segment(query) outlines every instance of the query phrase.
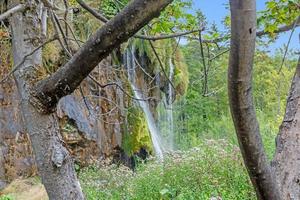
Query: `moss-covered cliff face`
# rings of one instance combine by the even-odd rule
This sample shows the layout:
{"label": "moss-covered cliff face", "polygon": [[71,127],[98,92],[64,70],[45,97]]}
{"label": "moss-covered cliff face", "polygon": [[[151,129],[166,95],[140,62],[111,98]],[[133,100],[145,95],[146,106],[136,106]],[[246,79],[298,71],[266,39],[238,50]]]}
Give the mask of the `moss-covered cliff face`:
{"label": "moss-covered cliff face", "polygon": [[124,125],[124,130],[122,143],[122,147],[124,151],[128,156],[132,156],[134,154],[139,152],[141,148],[142,148],[149,152],[150,154],[152,151],[152,146],[150,134],[144,114],[140,108],[136,107],[132,107],[128,109],[127,121],[128,120],[126,125]]}

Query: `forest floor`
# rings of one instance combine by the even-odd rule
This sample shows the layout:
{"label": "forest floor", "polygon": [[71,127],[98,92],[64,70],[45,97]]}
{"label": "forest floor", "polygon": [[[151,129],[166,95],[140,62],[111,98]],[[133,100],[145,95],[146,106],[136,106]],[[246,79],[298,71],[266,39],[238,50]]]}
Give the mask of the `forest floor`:
{"label": "forest floor", "polygon": [[0,200],[46,200],[48,199],[46,191],[40,181],[38,177],[32,177],[34,178],[20,179],[15,180],[7,186],[4,190],[0,192]]}
{"label": "forest floor", "polygon": [[[123,199],[138,200],[166,200],[170,199],[187,200],[197,199],[202,200],[238,200],[242,199],[249,200],[256,199],[255,194],[242,161],[238,147],[234,145],[229,144],[224,140],[206,140],[203,144],[188,151],[177,151],[165,156],[164,162],[159,162],[151,158],[145,162],[139,161],[135,172],[123,166],[114,165],[102,165],[92,166],[78,170],[78,175],[80,179],[81,185],[88,200],[119,200]],[[37,177],[24,180],[17,180],[12,183],[2,192],[3,194],[0,200],[46,200],[47,196],[45,190]]]}

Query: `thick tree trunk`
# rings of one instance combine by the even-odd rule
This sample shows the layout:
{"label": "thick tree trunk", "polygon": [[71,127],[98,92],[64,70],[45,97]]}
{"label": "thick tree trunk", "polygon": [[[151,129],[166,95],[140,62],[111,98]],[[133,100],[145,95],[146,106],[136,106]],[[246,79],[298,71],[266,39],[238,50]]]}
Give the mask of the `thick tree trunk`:
{"label": "thick tree trunk", "polygon": [[[27,59],[18,71],[14,73],[15,78],[21,98],[21,102],[22,112],[27,131],[29,133],[38,169],[41,177],[50,199],[56,200],[65,199],[67,200],[72,199],[84,199],[73,165],[73,161],[65,147],[60,136],[57,118],[55,114],[45,115],[41,115],[29,102],[29,95],[31,84],[37,78],[35,74],[37,68],[41,67],[42,61],[41,51],[38,51]],[[41,12],[35,2],[32,0],[31,8],[24,13],[14,13],[10,21],[13,38],[12,41],[14,63],[19,63],[25,55],[33,51],[36,47],[40,45],[41,39],[41,21],[39,18]],[[12,0],[11,5],[12,5],[18,1]]]}
{"label": "thick tree trunk", "polygon": [[244,160],[246,166],[252,182],[256,191],[258,199],[263,200],[276,200],[280,198],[273,172],[268,162],[263,146],[253,102],[252,89],[252,71],[255,48],[256,30],[256,11],[255,0],[230,0],[231,16],[231,47],[228,77],[228,84],[230,107],[240,147]]}
{"label": "thick tree trunk", "polygon": [[98,64],[98,63],[112,52],[112,50],[131,37],[151,20],[155,17],[159,16],[160,12],[169,4],[174,0],[134,0],[117,15],[109,21],[94,34],[64,66],[51,76],[48,78],[39,82],[33,90],[32,95],[30,99],[31,103],[43,113],[48,113],[53,112],[59,99],[73,92],[87,76]]}
{"label": "thick tree trunk", "polygon": [[291,199],[300,200],[300,58],[299,58],[297,67],[292,83],[289,96],[287,102],[286,111],[284,119],[280,128],[279,134],[277,138],[276,145],[277,146],[275,155],[273,163],[276,171],[277,179],[279,183],[282,194],[282,199]]}

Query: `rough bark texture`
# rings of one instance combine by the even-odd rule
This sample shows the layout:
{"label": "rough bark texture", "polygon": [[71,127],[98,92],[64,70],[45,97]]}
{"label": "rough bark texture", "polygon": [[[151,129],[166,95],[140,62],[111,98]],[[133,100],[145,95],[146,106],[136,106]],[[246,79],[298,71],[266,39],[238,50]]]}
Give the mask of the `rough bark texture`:
{"label": "rough bark texture", "polygon": [[255,48],[256,28],[256,13],[255,0],[230,0],[231,16],[231,48],[229,65],[228,80],[229,98],[231,111],[239,143],[244,160],[246,166],[252,182],[256,191],[258,199],[265,200],[275,200],[280,199],[274,174],[269,164],[266,156],[264,150],[254,107],[252,93],[252,71]]}
{"label": "rough bark texture", "polygon": [[152,19],[160,14],[160,12],[173,0],[135,0],[122,10],[118,15],[108,22],[94,34],[76,54],[71,58],[69,62],[50,77],[39,82],[33,90],[31,99],[30,100],[33,105],[38,108],[40,112],[47,113],[53,112],[60,98],[73,92],[87,75],[94,69],[97,64],[109,54],[112,50],[132,36]]}
{"label": "rough bark texture", "polygon": [[[84,199],[73,165],[73,161],[63,144],[59,131],[58,120],[55,114],[45,115],[41,115],[29,102],[29,94],[31,85],[36,78],[35,69],[41,67],[42,60],[41,51],[36,51],[31,57],[27,59],[17,72],[14,74],[21,99],[21,104],[23,119],[28,133],[29,133],[37,166],[43,183],[45,186],[50,199]],[[14,13],[10,21],[13,37],[12,43],[14,63],[19,63],[23,58],[27,54],[37,47],[41,41],[41,21],[39,17],[41,11],[38,5],[33,1],[29,10],[24,13]],[[12,0],[12,1],[11,5],[19,2]]]}
{"label": "rough bark texture", "polygon": [[277,179],[279,183],[282,194],[282,199],[293,200],[291,199],[300,200],[300,58],[299,58],[297,67],[292,83],[289,96],[287,100],[286,112],[284,119],[280,128],[279,134],[277,138],[276,145],[277,146],[275,155],[273,163],[276,171]]}

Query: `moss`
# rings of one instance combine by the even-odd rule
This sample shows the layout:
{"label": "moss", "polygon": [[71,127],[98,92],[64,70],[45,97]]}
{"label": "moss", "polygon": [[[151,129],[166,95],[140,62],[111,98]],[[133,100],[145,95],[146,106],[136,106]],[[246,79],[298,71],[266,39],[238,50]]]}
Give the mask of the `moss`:
{"label": "moss", "polygon": [[135,153],[137,153],[141,148],[145,148],[148,152],[152,152],[152,145],[150,135],[145,118],[143,112],[138,108],[136,107],[132,107],[128,109],[128,113],[127,117],[128,121],[128,125],[124,134],[122,142],[122,147],[127,155],[131,156]]}
{"label": "moss", "polygon": [[[175,68],[174,71],[174,77],[172,81],[175,87],[176,91],[177,97],[182,96],[186,93],[189,81],[188,69],[183,56],[179,47],[175,39],[171,39],[169,40],[160,40],[153,42],[153,44],[160,59],[163,65],[164,70],[168,76],[170,72],[170,60],[171,58]],[[151,63],[149,67],[152,71],[161,72],[161,77],[162,76],[166,75],[160,71],[162,71],[158,60],[151,48],[151,47],[148,41],[138,39],[134,39],[136,40],[132,41],[138,51],[140,55],[146,55],[150,59]]]}
{"label": "moss", "polygon": [[174,77],[174,83],[176,90],[176,94],[178,94],[182,96],[185,94],[186,94],[188,88],[189,80],[188,68],[184,60],[184,58],[180,50],[178,50],[177,52],[176,50],[174,61],[175,68]]}

